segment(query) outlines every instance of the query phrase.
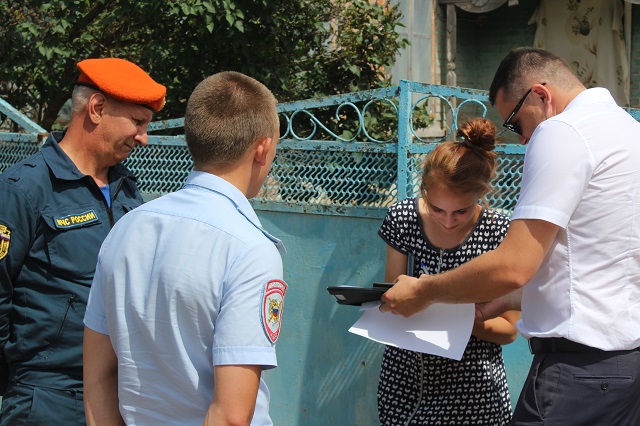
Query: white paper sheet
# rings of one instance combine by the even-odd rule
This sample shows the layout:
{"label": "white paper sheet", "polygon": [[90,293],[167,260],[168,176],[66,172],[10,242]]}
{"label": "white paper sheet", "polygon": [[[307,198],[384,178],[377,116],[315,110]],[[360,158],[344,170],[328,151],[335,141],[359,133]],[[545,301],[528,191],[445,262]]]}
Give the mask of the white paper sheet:
{"label": "white paper sheet", "polygon": [[475,311],[474,304],[435,304],[424,310],[408,318],[388,312],[383,313],[378,310],[379,302],[371,302],[364,304],[361,309],[365,311],[360,319],[349,329],[350,332],[370,339],[380,343],[414,351],[437,355],[457,360],[461,359],[471,334]]}

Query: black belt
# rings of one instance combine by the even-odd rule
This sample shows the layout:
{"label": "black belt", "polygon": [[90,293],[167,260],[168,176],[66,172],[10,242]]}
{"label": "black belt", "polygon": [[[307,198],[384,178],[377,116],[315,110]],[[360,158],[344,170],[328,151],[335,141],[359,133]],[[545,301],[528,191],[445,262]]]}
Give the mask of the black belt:
{"label": "black belt", "polygon": [[532,354],[551,353],[591,353],[604,352],[600,349],[596,348],[568,340],[564,338],[538,338],[532,337],[529,341],[529,347]]}

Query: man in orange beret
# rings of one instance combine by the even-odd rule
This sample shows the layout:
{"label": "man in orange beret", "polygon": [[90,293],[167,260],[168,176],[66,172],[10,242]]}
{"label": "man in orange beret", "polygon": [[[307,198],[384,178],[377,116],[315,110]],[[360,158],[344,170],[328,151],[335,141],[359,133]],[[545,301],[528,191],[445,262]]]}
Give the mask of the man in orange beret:
{"label": "man in orange beret", "polygon": [[147,127],[154,113],[164,106],[166,89],[135,64],[120,58],[86,59],[77,64],[80,75],[72,96],[72,115],[66,132],[51,133],[39,152],[13,166],[0,175],[0,390],[3,396],[0,425],[85,425],[82,374],[83,317],[100,247],[114,223],[129,211],[143,203],[133,174],[121,164],[136,146],[148,144]]}

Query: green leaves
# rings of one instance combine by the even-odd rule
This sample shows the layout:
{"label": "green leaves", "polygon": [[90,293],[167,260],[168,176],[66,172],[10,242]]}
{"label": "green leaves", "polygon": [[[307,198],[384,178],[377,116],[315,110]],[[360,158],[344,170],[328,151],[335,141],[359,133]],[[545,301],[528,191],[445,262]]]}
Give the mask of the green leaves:
{"label": "green leaves", "polygon": [[406,40],[399,40],[395,31],[400,15],[398,9],[389,5],[369,4],[368,0],[339,1],[329,0],[52,0],[0,1],[0,82],[0,96],[31,116],[45,128],[49,130],[61,107],[69,97],[78,73],[75,64],[88,57],[123,57],[137,63],[168,89],[166,108],[157,115],[158,119],[183,117],[187,98],[193,89],[204,77],[221,70],[234,70],[248,74],[266,84],[281,102],[379,87],[390,84],[385,68],[393,63],[397,51],[406,45]]}

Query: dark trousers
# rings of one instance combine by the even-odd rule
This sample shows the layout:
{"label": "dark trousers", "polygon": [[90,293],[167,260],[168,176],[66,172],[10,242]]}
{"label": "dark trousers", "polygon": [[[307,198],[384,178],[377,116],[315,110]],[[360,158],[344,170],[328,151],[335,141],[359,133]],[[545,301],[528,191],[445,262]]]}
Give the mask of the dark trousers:
{"label": "dark trousers", "polygon": [[2,399],[2,411],[0,417],[0,426],[46,426],[56,425],[73,426],[86,426],[86,422],[83,401],[83,393],[78,391],[65,391],[15,383],[10,384]]}
{"label": "dark trousers", "polygon": [[510,425],[518,426],[533,425],[560,426],[640,426],[640,351],[636,349],[631,351],[580,353],[544,353],[535,355],[527,378],[514,412]]}

